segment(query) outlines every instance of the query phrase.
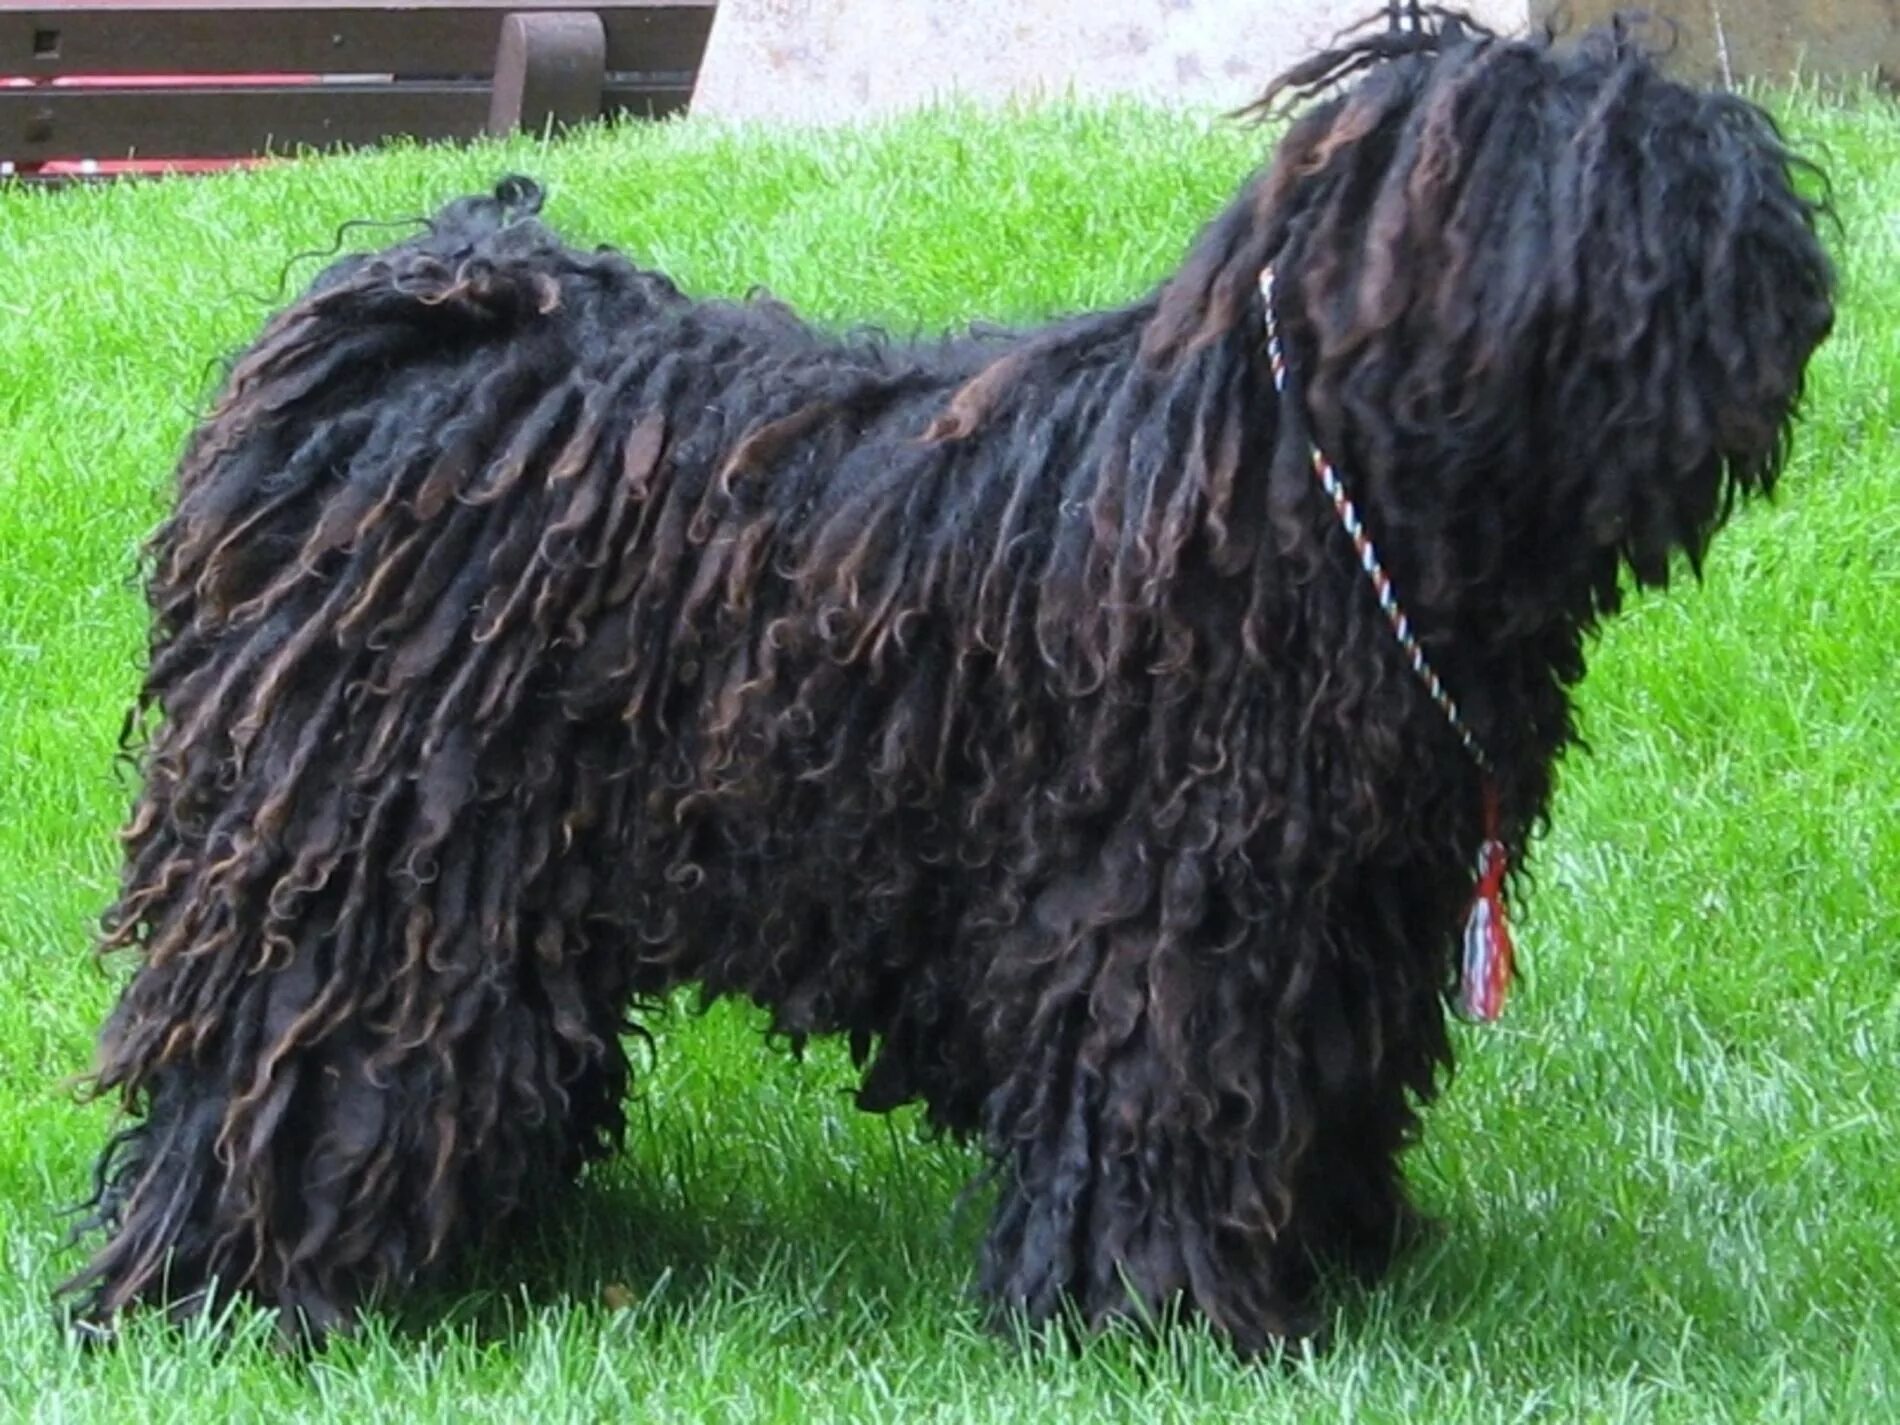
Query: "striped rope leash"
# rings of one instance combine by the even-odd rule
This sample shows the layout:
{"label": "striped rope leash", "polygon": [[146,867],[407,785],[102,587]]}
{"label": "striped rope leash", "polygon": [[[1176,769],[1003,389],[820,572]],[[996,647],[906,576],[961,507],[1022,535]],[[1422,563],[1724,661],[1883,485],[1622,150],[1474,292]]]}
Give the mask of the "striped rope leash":
{"label": "striped rope leash", "polygon": [[[1309,446],[1312,469],[1354,547],[1360,567],[1374,590],[1379,606],[1411,668],[1483,776],[1483,839],[1477,860],[1474,889],[1463,932],[1461,1006],[1474,1021],[1491,1022],[1499,1016],[1514,972],[1515,954],[1504,901],[1504,882],[1509,855],[1503,842],[1494,764],[1472,733],[1457,704],[1428,661],[1363,522],[1336,468],[1315,443]],[[1277,326],[1273,267],[1262,270],[1259,283],[1264,305],[1267,354],[1277,395],[1287,403],[1285,352]]]}

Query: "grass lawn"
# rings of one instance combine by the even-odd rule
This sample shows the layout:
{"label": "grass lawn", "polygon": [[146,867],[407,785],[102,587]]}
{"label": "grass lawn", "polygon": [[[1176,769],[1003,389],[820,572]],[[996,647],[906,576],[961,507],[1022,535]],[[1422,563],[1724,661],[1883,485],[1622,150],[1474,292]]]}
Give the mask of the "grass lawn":
{"label": "grass lawn", "polygon": [[894,1121],[854,1114],[842,1057],[824,1048],[799,1065],[765,1047],[747,1010],[672,1018],[638,1090],[629,1155],[592,1177],[555,1233],[476,1269],[460,1290],[301,1365],[272,1352],[267,1321],[240,1313],[224,1337],[139,1324],[117,1351],[81,1356],[55,1332],[47,1295],[74,1261],[53,1210],[78,1196],[109,1116],[65,1095],[124,965],[94,966],[86,940],[115,873],[114,827],[129,797],[111,755],[142,639],[134,560],[215,357],[245,340],[346,218],[413,214],[518,166],[550,181],[553,218],[581,239],[617,242],[702,293],[764,284],[821,319],[929,328],[979,317],[1022,320],[1128,298],[1162,275],[1266,147],[1261,133],[1123,108],[1046,111],[1008,121],[955,112],[833,137],[740,135],[692,123],[587,136],[559,146],[400,152],[220,178],[42,195],[0,191],[0,1163],[0,1421],[67,1421],[836,1419],[1385,1421],[1900,1419],[1900,1182],[1893,1145],[1900,1104],[1900,492],[1896,452],[1900,260],[1900,110],[1792,101],[1787,117],[1833,169],[1847,231],[1845,320],[1817,367],[1809,424],[1781,498],[1742,515],[1701,586],[1643,601],[1603,639],[1582,702],[1595,753],[1572,760],[1520,925],[1531,973],[1499,1030],[1461,1033],[1464,1065],[1410,1164],[1420,1197],[1447,1230],[1382,1292],[1343,1300],[1333,1352],[1289,1371],[1237,1367],[1215,1340],[1187,1331],[1162,1350],[1112,1338],[1074,1354],[988,1338],[965,1296],[985,1202],[958,1200],[976,1160]]}

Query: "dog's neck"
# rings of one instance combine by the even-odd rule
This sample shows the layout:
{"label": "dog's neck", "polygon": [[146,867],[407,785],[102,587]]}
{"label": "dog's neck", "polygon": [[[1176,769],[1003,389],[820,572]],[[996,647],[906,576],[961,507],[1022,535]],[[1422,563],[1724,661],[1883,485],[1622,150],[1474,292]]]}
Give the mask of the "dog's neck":
{"label": "dog's neck", "polygon": [[[1495,781],[1496,767],[1481,741],[1476,737],[1459,704],[1431,664],[1354,501],[1338,471],[1317,443],[1308,442],[1311,467],[1353,546],[1354,552],[1406,661],[1487,781]],[[1262,269],[1259,281],[1267,352],[1277,399],[1287,403],[1286,358],[1276,318],[1274,268],[1270,263]]]}

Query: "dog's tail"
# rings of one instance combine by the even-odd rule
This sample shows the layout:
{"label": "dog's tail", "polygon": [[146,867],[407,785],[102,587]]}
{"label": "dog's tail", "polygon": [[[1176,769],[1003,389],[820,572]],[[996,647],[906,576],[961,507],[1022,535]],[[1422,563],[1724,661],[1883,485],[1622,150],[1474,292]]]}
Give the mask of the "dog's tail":
{"label": "dog's tail", "polygon": [[[390,253],[429,252],[449,259],[468,257],[482,244],[514,226],[531,223],[538,234],[546,232],[536,220],[544,207],[547,192],[535,179],[511,173],[500,178],[491,192],[460,197],[444,205],[432,216],[415,216],[394,225],[419,227],[420,232],[390,249]],[[391,254],[352,252],[329,263],[310,284],[310,292],[325,291],[347,281],[377,257]],[[337,241],[323,256],[333,256],[341,247],[344,236],[358,227],[386,227],[386,222],[353,220],[338,230]]]}
{"label": "dog's tail", "polygon": [[538,216],[546,200],[545,190],[535,179],[511,173],[501,178],[491,193],[468,196],[451,202],[429,223],[430,236],[472,241],[494,234],[516,222]]}

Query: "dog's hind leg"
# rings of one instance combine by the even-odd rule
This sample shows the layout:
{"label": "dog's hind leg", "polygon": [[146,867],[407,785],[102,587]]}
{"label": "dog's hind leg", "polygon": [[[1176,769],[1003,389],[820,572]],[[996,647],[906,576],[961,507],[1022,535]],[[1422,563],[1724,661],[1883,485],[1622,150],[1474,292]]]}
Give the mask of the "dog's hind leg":
{"label": "dog's hind leg", "polygon": [[457,701],[487,663],[470,651],[443,688],[376,669],[311,665],[249,687],[249,637],[284,655],[283,639],[242,629],[172,690],[128,837],[125,885],[108,923],[108,943],[135,944],[143,957],[104,1033],[96,1085],[122,1099],[136,1121],[105,1151],[91,1221],[109,1240],[71,1287],[98,1320],[142,1301],[196,1307],[238,1290],[285,1311],[285,1324],[325,1333],[365,1300],[448,1265],[458,1247],[503,1230],[617,1138],[627,1066],[620,1039],[629,993],[609,906],[616,852],[601,799],[622,796],[558,709],[533,696],[471,728]]}
{"label": "dog's hind leg", "polygon": [[[251,848],[176,847],[138,905],[152,943],[103,1036],[99,1084],[124,1096],[136,1118],[104,1157],[94,1218],[109,1239],[74,1284],[93,1320],[145,1301],[193,1311],[237,1290],[284,1311],[286,1327],[325,1333],[371,1297],[408,1286],[536,1208],[617,1138],[628,1067],[620,1037],[628,998],[616,956],[591,944],[600,879],[579,792],[570,798],[566,855],[552,854],[564,816],[537,804],[535,779],[519,774],[469,779],[495,798],[462,808],[420,854],[396,830],[426,815],[411,788],[430,784],[422,769],[364,794],[314,783],[290,817],[296,854]],[[570,758],[542,790],[565,797],[592,774]],[[345,818],[341,832],[299,821],[305,815]],[[227,808],[246,802],[243,785],[223,795]],[[521,739],[516,756],[533,757],[534,738]]]}
{"label": "dog's hind leg", "polygon": [[[242,1290],[321,1331],[376,1292],[401,1288],[532,1208],[616,1133],[627,1066],[619,1038],[628,995],[615,902],[624,750],[560,697],[556,662],[580,636],[577,611],[604,558],[574,548],[622,466],[605,429],[610,402],[589,400],[546,237],[511,229],[509,263],[452,260],[426,243],[359,260],[275,320],[243,358],[179,464],[177,504],[151,544],[152,649],[139,705],[151,727],[106,947],[137,950],[141,962],[103,1036],[96,1085],[124,1102],[134,1122],[102,1159],[91,1220],[108,1241],[70,1287],[96,1317],[155,1298],[190,1305]],[[465,234],[451,221],[431,238],[453,258]]]}

